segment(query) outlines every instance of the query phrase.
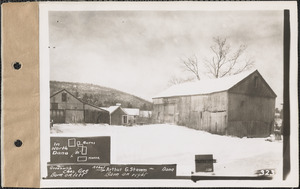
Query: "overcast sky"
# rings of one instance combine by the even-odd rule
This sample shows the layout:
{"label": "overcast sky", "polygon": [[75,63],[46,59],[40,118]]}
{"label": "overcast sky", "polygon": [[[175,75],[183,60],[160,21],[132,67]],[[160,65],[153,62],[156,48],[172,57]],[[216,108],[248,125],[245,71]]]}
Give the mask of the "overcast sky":
{"label": "overcast sky", "polygon": [[50,80],[92,83],[113,88],[133,94],[149,100],[167,87],[169,79],[173,76],[188,77],[190,73],[182,72],[179,59],[196,55],[201,62],[204,57],[209,58],[210,54],[209,48],[212,44],[212,38],[218,36],[227,37],[233,47],[243,44],[247,44],[246,58],[252,57],[255,61],[255,66],[278,96],[276,104],[282,103],[283,83],[283,11],[277,11],[171,11],[84,11],[78,12],[70,11],[58,12],[49,12],[50,44]]}

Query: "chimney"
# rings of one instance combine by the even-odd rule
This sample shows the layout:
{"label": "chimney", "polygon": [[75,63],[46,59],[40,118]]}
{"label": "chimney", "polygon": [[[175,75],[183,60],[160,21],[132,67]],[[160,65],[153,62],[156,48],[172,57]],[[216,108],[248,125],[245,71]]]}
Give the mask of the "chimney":
{"label": "chimney", "polygon": [[121,106],[121,103],[116,103],[116,106]]}

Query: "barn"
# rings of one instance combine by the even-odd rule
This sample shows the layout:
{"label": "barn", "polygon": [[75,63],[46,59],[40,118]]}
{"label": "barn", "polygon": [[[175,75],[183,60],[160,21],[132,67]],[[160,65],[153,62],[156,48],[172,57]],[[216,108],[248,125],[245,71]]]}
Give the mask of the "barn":
{"label": "barn", "polygon": [[272,133],[273,129],[275,109],[275,103],[276,95],[258,71],[257,70],[250,72],[245,72],[236,75],[215,79],[210,79],[174,85],[153,98],[154,107],[153,112],[153,118],[156,123],[168,123],[180,125],[199,130],[203,130],[214,134],[227,135],[242,137],[264,137],[268,136]]}
{"label": "barn", "polygon": [[54,123],[109,123],[109,112],[101,108],[84,102],[79,99],[71,93],[65,89],[62,90],[57,92],[50,96],[50,118],[53,122]]}

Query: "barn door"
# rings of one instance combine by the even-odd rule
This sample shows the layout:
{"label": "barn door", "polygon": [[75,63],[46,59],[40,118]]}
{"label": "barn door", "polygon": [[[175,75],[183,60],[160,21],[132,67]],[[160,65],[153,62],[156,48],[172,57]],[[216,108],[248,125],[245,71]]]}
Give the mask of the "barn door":
{"label": "barn door", "polygon": [[169,123],[174,124],[175,122],[175,104],[169,104],[167,105],[166,105],[164,110],[165,118],[166,123]]}
{"label": "barn door", "polygon": [[51,112],[51,119],[53,122],[54,123],[65,123],[65,111],[63,110],[50,110]]}

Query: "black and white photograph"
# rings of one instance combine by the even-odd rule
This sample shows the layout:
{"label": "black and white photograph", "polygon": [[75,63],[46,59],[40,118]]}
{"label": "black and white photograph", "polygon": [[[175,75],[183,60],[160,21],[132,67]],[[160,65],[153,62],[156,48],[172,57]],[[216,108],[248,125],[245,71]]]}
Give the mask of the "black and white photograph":
{"label": "black and white photograph", "polygon": [[46,33],[48,43],[41,47],[47,55],[49,77],[47,81],[47,123],[44,123],[47,139],[45,150],[47,154],[42,180],[46,182],[58,182],[62,180],[69,183],[78,180],[121,180],[133,182],[140,180],[150,182],[178,181],[183,186],[201,186],[201,182],[207,182],[210,186],[214,182],[227,180],[245,182],[279,182],[287,179],[283,162],[284,156],[284,82],[285,48],[284,44],[285,30],[285,10],[257,10],[239,10],[232,7],[232,10],[196,9],[152,9],[128,10],[124,9],[100,10],[59,9],[46,11],[47,22]]}

